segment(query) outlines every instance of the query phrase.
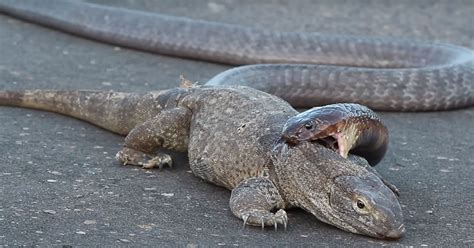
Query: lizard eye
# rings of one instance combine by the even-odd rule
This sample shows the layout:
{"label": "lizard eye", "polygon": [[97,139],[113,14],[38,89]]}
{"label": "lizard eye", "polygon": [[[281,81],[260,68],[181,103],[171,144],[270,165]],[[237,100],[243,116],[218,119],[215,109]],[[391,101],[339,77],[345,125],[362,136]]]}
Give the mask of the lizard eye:
{"label": "lizard eye", "polygon": [[370,209],[369,208],[367,204],[364,200],[360,199],[356,199],[354,203],[353,201],[353,209],[358,213],[364,215],[368,214]]}

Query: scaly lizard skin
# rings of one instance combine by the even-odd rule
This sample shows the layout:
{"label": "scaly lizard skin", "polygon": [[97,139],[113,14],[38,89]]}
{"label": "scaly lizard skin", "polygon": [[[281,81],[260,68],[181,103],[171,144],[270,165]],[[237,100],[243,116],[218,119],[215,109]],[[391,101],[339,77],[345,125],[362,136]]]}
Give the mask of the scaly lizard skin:
{"label": "scaly lizard skin", "polygon": [[244,225],[269,226],[287,225],[287,215],[284,209],[298,207],[306,210],[322,221],[336,226],[347,231],[379,238],[400,238],[405,232],[401,208],[396,196],[373,171],[364,159],[353,156],[346,160],[335,151],[317,143],[305,142],[292,146],[277,142],[281,137],[281,132],[286,121],[298,113],[286,102],[275,96],[248,87],[198,87],[190,85],[185,87],[144,94],[89,91],[30,91],[14,92],[0,91],[0,105],[24,107],[56,112],[84,120],[116,133],[126,136],[123,149],[116,156],[121,163],[141,166],[145,168],[161,167],[172,164],[171,156],[157,151],[162,148],[177,151],[188,152],[190,167],[195,175],[212,183],[231,189],[230,208],[233,214],[244,221]]}

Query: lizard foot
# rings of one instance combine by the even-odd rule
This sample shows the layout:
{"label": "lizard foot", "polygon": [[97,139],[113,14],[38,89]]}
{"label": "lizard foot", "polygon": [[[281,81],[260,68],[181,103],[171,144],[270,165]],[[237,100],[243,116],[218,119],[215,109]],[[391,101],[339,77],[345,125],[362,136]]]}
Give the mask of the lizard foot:
{"label": "lizard foot", "polygon": [[243,223],[244,227],[246,226],[244,225],[261,226],[263,230],[265,226],[274,226],[276,231],[278,227],[278,224],[282,225],[286,231],[288,220],[287,213],[282,208],[275,213],[259,210],[254,210],[249,212],[242,215]]}
{"label": "lizard foot", "polygon": [[154,156],[129,148],[125,147],[116,154],[116,159],[120,162],[125,165],[133,165],[140,166],[143,168],[148,169],[157,168],[162,169],[166,165],[172,169],[172,159],[170,155],[162,153],[160,153]]}
{"label": "lizard foot", "polygon": [[162,153],[155,155],[153,158],[142,164],[142,168],[149,169],[155,168],[157,167],[161,170],[165,165],[171,168],[172,168],[172,159],[170,155]]}

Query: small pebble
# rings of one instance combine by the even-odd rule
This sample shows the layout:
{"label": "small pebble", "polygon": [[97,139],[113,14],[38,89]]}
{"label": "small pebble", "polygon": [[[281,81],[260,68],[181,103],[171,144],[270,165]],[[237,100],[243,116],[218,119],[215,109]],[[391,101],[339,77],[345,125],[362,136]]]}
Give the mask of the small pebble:
{"label": "small pebble", "polygon": [[94,220],[85,220],[83,223],[86,225],[96,224],[96,221]]}

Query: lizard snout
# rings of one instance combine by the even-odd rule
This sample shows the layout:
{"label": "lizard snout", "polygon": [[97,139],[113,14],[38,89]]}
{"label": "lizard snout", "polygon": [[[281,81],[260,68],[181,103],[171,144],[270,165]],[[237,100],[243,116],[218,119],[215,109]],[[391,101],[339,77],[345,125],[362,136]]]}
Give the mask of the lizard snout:
{"label": "lizard snout", "polygon": [[386,233],[382,234],[378,234],[382,237],[386,239],[399,239],[403,237],[405,233],[406,230],[404,224],[402,224],[396,228],[390,230]]}

